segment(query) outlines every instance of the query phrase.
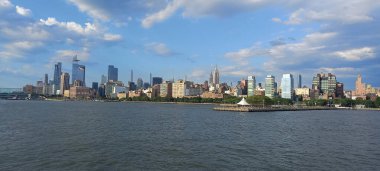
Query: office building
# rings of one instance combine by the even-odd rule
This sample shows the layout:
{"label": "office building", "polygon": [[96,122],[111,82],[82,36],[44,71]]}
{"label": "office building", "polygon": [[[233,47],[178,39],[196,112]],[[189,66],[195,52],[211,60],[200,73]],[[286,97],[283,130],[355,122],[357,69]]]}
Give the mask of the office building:
{"label": "office building", "polygon": [[74,58],[73,56],[72,71],[72,76],[71,74],[72,80],[73,85],[74,83],[74,81],[77,80],[81,81],[83,84],[84,87],[85,85],[85,73],[86,69],[84,65],[81,65],[77,62],[81,61],[77,59],[77,56],[75,56]]}
{"label": "office building", "polygon": [[65,90],[69,90],[70,88],[70,77],[69,73],[62,73],[61,77],[60,92],[61,95],[64,95]]}
{"label": "office building", "polygon": [[98,82],[92,82],[92,89],[97,91],[98,90],[99,86]]}
{"label": "office building", "polygon": [[143,83],[144,85],[142,78],[138,78],[137,81],[137,89],[142,89],[143,87]]}
{"label": "office building", "polygon": [[160,85],[160,97],[172,97],[172,83],[168,81],[166,81],[161,84]]}
{"label": "office building", "polygon": [[274,98],[276,93],[276,88],[277,90],[276,86],[275,77],[271,75],[267,75],[267,77],[265,79],[265,96],[269,97],[270,98]]}
{"label": "office building", "polygon": [[302,77],[300,73],[298,76],[298,88],[302,88]]}
{"label": "office building", "polygon": [[152,86],[159,84],[162,84],[163,80],[161,77],[153,77],[152,79],[153,85]]}
{"label": "office building", "polygon": [[216,65],[213,71],[212,71],[210,75],[209,82],[210,84],[214,84],[215,85],[220,83],[220,78],[219,71],[217,66]]}
{"label": "office building", "polygon": [[186,87],[187,89],[185,82],[186,81],[180,80],[179,80],[174,83],[173,82],[172,89],[172,97],[175,98],[183,98],[185,96],[186,92]]}
{"label": "office building", "polygon": [[281,93],[282,91],[281,97],[284,98],[289,99],[293,99],[294,85],[294,79],[292,74],[283,74],[281,82]]}
{"label": "office building", "polygon": [[256,88],[256,81],[255,76],[248,76],[248,80],[247,93],[248,97],[253,96],[254,96],[254,92]]}
{"label": "office building", "polygon": [[107,76],[103,75],[101,77],[101,82],[100,83],[101,85],[105,85],[105,84],[108,80],[107,81]]}
{"label": "office building", "polygon": [[108,81],[118,81],[118,68],[114,67],[114,65],[109,65],[108,68]]}
{"label": "office building", "polygon": [[53,79],[54,85],[54,91],[53,89],[54,93],[52,94],[56,94],[56,90],[59,90],[60,83],[62,71],[62,64],[61,62],[57,62],[59,63],[55,64],[54,75],[54,81]]}

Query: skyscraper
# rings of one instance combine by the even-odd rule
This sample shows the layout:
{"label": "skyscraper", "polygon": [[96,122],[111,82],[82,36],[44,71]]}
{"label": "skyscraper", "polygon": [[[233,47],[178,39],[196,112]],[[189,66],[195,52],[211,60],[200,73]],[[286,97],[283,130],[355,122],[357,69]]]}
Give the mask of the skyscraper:
{"label": "skyscraper", "polygon": [[302,88],[302,77],[300,73],[298,76],[298,88]]}
{"label": "skyscraper", "polygon": [[105,84],[107,81],[107,76],[103,75],[101,77],[101,82],[100,83],[101,85],[105,85]]}
{"label": "skyscraper", "polygon": [[248,97],[253,96],[254,96],[254,92],[256,88],[256,83],[255,76],[248,76],[248,85],[247,89],[248,91],[247,93]]}
{"label": "skyscraper", "polygon": [[284,98],[289,99],[293,99],[294,83],[294,79],[292,74],[283,74],[281,82],[281,87],[282,93],[281,97]]}
{"label": "skyscraper", "polygon": [[215,85],[221,83],[219,82],[220,80],[219,75],[219,71],[217,66],[216,65],[212,73],[212,83],[215,84]]}
{"label": "skyscraper", "polygon": [[133,70],[131,70],[131,81],[129,82],[133,82],[134,78],[133,80]]}
{"label": "skyscraper", "polygon": [[337,82],[336,77],[335,75],[330,73],[326,74],[322,74],[318,74],[317,75],[313,77],[312,89],[314,90],[318,90],[320,94],[322,94],[326,96],[327,97],[335,97],[336,95],[336,86]]}
{"label": "skyscraper", "polygon": [[67,73],[62,73],[60,80],[61,78],[60,93],[62,95],[63,95],[65,90],[69,90],[70,89],[70,85],[69,83],[70,79],[70,75]]}
{"label": "skyscraper", "polygon": [[118,81],[118,68],[115,68],[114,65],[109,65],[108,68],[108,81],[112,81],[111,80],[115,82]]}
{"label": "skyscraper", "polygon": [[269,97],[270,98],[274,98],[276,92],[275,77],[271,75],[267,75],[267,77],[265,79],[265,96]]}
{"label": "skyscraper", "polygon": [[61,89],[59,88],[60,84],[60,79],[62,72],[62,64],[61,62],[57,62],[59,63],[55,64],[54,75],[54,80],[53,80],[55,89],[54,92],[55,95],[55,90],[56,90]]}
{"label": "skyscraper", "polygon": [[355,92],[354,94],[358,96],[364,96],[366,93],[366,84],[362,82],[362,76],[359,74],[357,77],[355,84]]}
{"label": "skyscraper", "polygon": [[45,74],[44,81],[44,85],[48,85],[49,84],[48,79],[48,74]]}
{"label": "skyscraper", "polygon": [[161,77],[153,77],[152,79],[153,85],[151,86],[157,85],[155,84],[160,84],[164,81],[163,80]]}
{"label": "skyscraper", "polygon": [[75,80],[78,80],[82,82],[83,84],[84,87],[85,85],[85,71],[86,69],[84,65],[77,64],[79,63],[77,62],[81,61],[77,59],[77,56],[75,56],[73,57],[72,72],[72,82],[74,85]]}
{"label": "skyscraper", "polygon": [[143,82],[142,78],[138,78],[137,81],[137,89],[139,89],[143,88]]}

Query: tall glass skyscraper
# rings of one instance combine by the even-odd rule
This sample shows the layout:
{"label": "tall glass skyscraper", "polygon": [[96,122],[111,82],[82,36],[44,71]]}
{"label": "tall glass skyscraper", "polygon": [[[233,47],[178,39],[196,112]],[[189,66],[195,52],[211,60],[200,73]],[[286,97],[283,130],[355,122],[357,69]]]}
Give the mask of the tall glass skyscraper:
{"label": "tall glass skyscraper", "polygon": [[248,76],[248,91],[247,93],[248,97],[253,96],[254,96],[254,92],[256,88],[256,83],[255,76]]}
{"label": "tall glass skyscraper", "polygon": [[82,65],[78,64],[79,60],[78,61],[77,57],[76,55],[73,59],[72,70],[72,82],[74,85],[75,80],[79,80],[80,81],[84,84],[82,85],[85,86],[85,71],[86,69],[84,65]]}
{"label": "tall glass skyscraper", "polygon": [[282,80],[281,80],[282,98],[291,99],[293,99],[294,83],[294,79],[292,74],[283,74]]}
{"label": "tall glass skyscraper", "polygon": [[115,82],[118,81],[118,68],[115,68],[114,65],[109,65],[108,68],[108,81],[112,81],[111,80]]}
{"label": "tall glass skyscraper", "polygon": [[268,98],[273,98],[275,97],[276,89],[275,77],[271,75],[267,75],[267,77],[265,79],[265,96],[270,97]]}
{"label": "tall glass skyscraper", "polygon": [[53,79],[54,86],[56,90],[60,89],[60,79],[62,72],[62,64],[61,62],[57,62],[59,63],[55,64],[54,75],[54,81]]}

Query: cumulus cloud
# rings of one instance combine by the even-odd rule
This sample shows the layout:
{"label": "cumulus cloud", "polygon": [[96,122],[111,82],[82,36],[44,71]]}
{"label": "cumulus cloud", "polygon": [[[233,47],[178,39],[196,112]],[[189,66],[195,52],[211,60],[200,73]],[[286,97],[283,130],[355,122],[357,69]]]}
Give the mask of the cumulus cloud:
{"label": "cumulus cloud", "polygon": [[362,47],[364,48],[349,49],[351,50],[337,51],[332,54],[335,55],[346,60],[351,61],[357,61],[374,58],[375,57],[375,53],[373,48],[369,47]]}
{"label": "cumulus cloud", "polygon": [[104,21],[114,21],[115,23],[119,23],[128,22],[132,16],[143,16],[147,13],[153,12],[166,6],[166,0],[137,0],[139,1],[133,0],[111,0],[113,1],[105,0],[69,0],[73,5],[77,6],[80,11],[84,12],[90,16],[96,19]]}
{"label": "cumulus cloud", "polygon": [[85,35],[88,34],[92,34],[98,32],[98,30],[95,24],[89,23],[85,23],[85,26],[83,26],[77,23],[72,21],[66,22],[60,22],[56,20],[56,19],[52,17],[48,17],[48,19],[44,20],[45,19],[40,19],[40,22],[45,25],[48,26],[57,26],[66,29],[67,31],[71,31],[76,32],[76,33]]}
{"label": "cumulus cloud", "polygon": [[0,0],[0,8],[5,8],[13,6],[11,2],[8,0]]}
{"label": "cumulus cloud", "polygon": [[20,6],[16,6],[16,11],[19,15],[26,16],[30,16],[31,14],[31,10],[30,9],[26,9],[26,8]]}
{"label": "cumulus cloud", "polygon": [[173,2],[169,4],[166,8],[158,12],[148,16],[142,21],[142,26],[146,28],[150,28],[154,23],[163,22],[161,21],[165,20],[172,15],[174,14],[177,9],[181,6],[182,2],[183,1],[173,1]]}
{"label": "cumulus cloud", "polygon": [[118,41],[122,39],[122,36],[118,34],[113,34],[107,33],[105,34],[104,35],[104,40],[109,41]]}
{"label": "cumulus cloud", "polygon": [[145,50],[146,50],[151,53],[158,56],[167,57],[171,56],[176,55],[176,53],[172,51],[172,50],[168,48],[166,44],[162,43],[153,42],[153,43],[146,44],[145,46]]}
{"label": "cumulus cloud", "polygon": [[276,18],[275,22],[281,22],[285,24],[299,24],[316,21],[317,22],[337,22],[345,24],[350,24],[368,22],[375,20],[372,15],[380,6],[380,2],[371,0],[352,0],[348,1],[342,0],[326,0],[324,1],[309,1],[302,3],[300,8],[298,5],[291,6],[296,9],[290,14],[288,19],[284,21],[278,18]]}

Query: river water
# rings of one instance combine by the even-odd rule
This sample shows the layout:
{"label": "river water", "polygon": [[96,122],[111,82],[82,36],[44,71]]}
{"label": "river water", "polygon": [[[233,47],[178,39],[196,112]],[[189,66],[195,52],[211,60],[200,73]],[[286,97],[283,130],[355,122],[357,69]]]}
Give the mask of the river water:
{"label": "river water", "polygon": [[194,105],[139,103],[72,102],[22,101],[0,101],[0,170],[380,170],[380,111],[308,111],[257,113],[241,113],[212,111],[213,105]]}

